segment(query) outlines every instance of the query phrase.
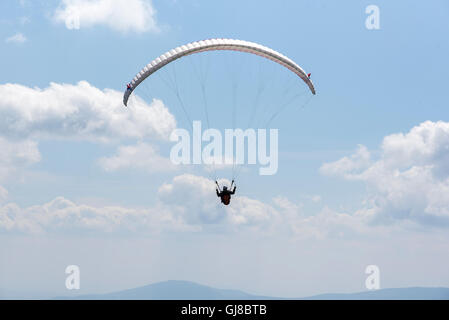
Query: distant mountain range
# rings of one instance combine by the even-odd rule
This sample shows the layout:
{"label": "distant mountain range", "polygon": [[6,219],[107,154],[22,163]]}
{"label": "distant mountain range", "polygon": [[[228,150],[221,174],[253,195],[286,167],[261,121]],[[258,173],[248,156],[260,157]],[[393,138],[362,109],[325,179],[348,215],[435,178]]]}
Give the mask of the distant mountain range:
{"label": "distant mountain range", "polygon": [[[58,297],[54,299],[73,299],[96,300],[251,300],[286,299],[284,298],[252,295],[238,290],[234,290],[218,289],[186,281],[179,281],[171,280],[152,284],[145,286],[127,290],[104,294],[82,295],[74,297]],[[449,288],[441,288],[411,287],[409,288],[397,288],[383,289],[346,294],[325,294],[308,297],[296,298],[299,300],[449,300]]]}
{"label": "distant mountain range", "polygon": [[406,288],[391,288],[367,291],[355,293],[344,294],[340,293],[332,294],[324,294],[303,298],[301,299],[314,300],[449,300],[449,288],[437,287],[410,287]]}
{"label": "distant mountain range", "polygon": [[238,300],[261,299],[273,299],[270,297],[251,295],[241,291],[235,290],[218,289],[188,281],[180,281],[170,280],[156,283],[132,289],[105,294],[83,295],[63,298],[59,297],[55,299],[87,299],[85,300],[98,299],[127,300],[133,299],[138,300],[221,300]]}

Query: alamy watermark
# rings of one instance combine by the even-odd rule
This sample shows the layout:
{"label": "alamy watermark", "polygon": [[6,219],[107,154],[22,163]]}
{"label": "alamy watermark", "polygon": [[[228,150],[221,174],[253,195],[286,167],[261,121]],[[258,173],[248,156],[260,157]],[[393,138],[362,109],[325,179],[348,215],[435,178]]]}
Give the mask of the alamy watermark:
{"label": "alamy watermark", "polygon": [[368,290],[375,290],[380,289],[380,270],[378,266],[376,265],[368,265],[365,270],[365,273],[370,275],[366,278],[365,283],[365,285]]}
{"label": "alamy watermark", "polygon": [[379,30],[380,28],[380,10],[378,6],[376,5],[370,5],[366,7],[365,12],[368,15],[365,21],[365,27],[369,30]]}
{"label": "alamy watermark", "polygon": [[65,21],[66,28],[70,30],[76,30],[80,29],[80,16],[78,10],[74,8],[69,8],[66,14]]}
{"label": "alamy watermark", "polygon": [[[188,130],[180,128],[174,130],[170,136],[170,140],[177,143],[171,148],[170,157],[173,164],[196,164],[219,165],[237,165],[248,164],[252,165],[259,164],[259,175],[275,175],[278,169],[278,129],[269,129],[269,148],[267,145],[267,129],[224,129],[224,149],[223,146],[223,136],[220,130],[210,128],[202,132],[201,121],[193,121],[192,132],[192,138]],[[207,143],[203,148],[203,142]],[[247,148],[245,151],[245,140]]]}
{"label": "alamy watermark", "polygon": [[77,289],[76,290],[80,289],[80,270],[79,266],[75,265],[70,265],[66,267],[65,272],[65,273],[69,275],[66,279],[65,284],[66,288],[69,290]]}

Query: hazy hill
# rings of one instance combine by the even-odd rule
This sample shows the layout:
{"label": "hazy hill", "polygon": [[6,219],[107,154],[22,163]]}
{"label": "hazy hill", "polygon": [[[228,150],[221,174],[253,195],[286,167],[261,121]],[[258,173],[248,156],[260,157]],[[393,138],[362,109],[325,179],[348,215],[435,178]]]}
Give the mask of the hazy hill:
{"label": "hazy hill", "polygon": [[185,281],[170,280],[168,281],[156,283],[132,289],[105,294],[87,295],[83,295],[72,298],[60,297],[55,299],[101,299],[126,300],[130,299],[143,300],[181,300],[185,299],[200,300],[217,300],[221,299],[226,300],[269,299],[272,297],[266,297],[247,294],[247,293],[237,290],[218,289],[196,283]]}
{"label": "hazy hill", "polygon": [[392,288],[345,294],[325,294],[308,297],[303,299],[313,300],[449,300],[449,288],[415,287],[410,287],[406,288]]}
{"label": "hazy hill", "polygon": [[[87,295],[83,295],[75,297],[58,297],[55,299],[99,299],[126,300],[130,299],[141,300],[180,300],[184,299],[201,300],[239,300],[262,299],[284,299],[284,298],[253,295],[237,290],[218,289],[196,283],[185,281],[176,281],[175,280],[156,283],[132,289],[104,294]],[[439,288],[412,287],[408,288],[394,288],[346,294],[325,294],[308,297],[299,298],[297,299],[334,300],[414,300],[418,299],[429,300],[449,300],[449,288]]]}

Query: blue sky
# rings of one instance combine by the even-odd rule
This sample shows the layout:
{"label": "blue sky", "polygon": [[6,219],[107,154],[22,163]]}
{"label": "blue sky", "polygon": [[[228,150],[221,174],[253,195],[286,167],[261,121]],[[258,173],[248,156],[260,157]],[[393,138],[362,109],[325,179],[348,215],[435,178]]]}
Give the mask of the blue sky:
{"label": "blue sky", "polygon": [[[225,1],[110,1],[106,0],[8,1],[0,3],[0,93],[0,145],[3,155],[0,165],[0,293],[6,297],[12,293],[45,295],[69,294],[64,287],[65,265],[79,264],[83,273],[81,293],[112,291],[170,279],[189,280],[224,288],[236,288],[259,294],[289,296],[364,290],[364,268],[371,263],[380,266],[383,287],[416,286],[448,286],[449,167],[449,129],[447,101],[449,6],[446,1],[356,1],[341,3],[326,1]],[[259,176],[251,167],[239,175],[237,194],[231,208],[223,209],[215,198],[210,174],[201,167],[172,168],[167,158],[172,144],[166,139],[173,128],[187,124],[173,94],[161,81],[165,74],[155,77],[145,90],[135,92],[146,100],[127,111],[120,104],[125,85],[146,64],[164,52],[185,43],[213,37],[236,38],[260,43],[287,55],[312,75],[318,93],[304,109],[290,107],[271,124],[280,130],[279,171],[275,176]],[[207,86],[212,122],[224,127],[228,124],[222,115],[230,100],[226,63],[231,62],[239,73],[239,107],[254,98],[258,68],[262,69],[261,82],[278,81],[263,94],[265,100],[281,103],[281,86],[291,78],[281,67],[252,57],[213,54],[190,59],[196,64],[211,64]],[[202,99],[188,59],[175,65],[184,100],[194,104]],[[380,30],[367,30],[365,8],[372,3],[380,8]],[[68,29],[63,18],[70,8],[77,8],[81,14],[79,29]],[[193,116],[205,116],[192,110]]]}

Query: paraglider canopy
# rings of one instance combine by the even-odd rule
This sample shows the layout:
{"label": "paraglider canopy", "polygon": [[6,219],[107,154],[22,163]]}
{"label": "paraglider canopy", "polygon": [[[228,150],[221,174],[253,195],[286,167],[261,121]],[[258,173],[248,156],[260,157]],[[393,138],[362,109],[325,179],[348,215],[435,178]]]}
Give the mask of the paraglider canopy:
{"label": "paraglider canopy", "polygon": [[231,50],[245,52],[263,57],[271,60],[285,67],[299,76],[308,86],[312,94],[316,94],[314,86],[310,78],[310,74],[308,74],[298,65],[292,60],[278,52],[257,43],[247,41],[231,39],[210,39],[186,44],[171,50],[156,58],[143,68],[133,79],[124,93],[123,102],[126,107],[129,97],[134,89],[144,80],[149,76],[158,70],[171,62],[188,55],[205,51],[220,50]]}

